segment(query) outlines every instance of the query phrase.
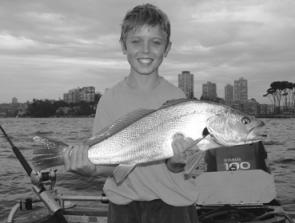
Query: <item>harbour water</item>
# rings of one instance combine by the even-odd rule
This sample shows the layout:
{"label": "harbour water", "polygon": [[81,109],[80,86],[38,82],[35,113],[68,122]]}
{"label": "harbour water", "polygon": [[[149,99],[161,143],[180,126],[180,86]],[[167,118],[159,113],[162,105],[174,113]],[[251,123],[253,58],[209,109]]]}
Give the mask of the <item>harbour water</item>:
{"label": "harbour water", "polygon": [[[3,118],[0,121],[1,126],[5,129],[15,145],[19,148],[30,163],[32,165],[33,151],[40,146],[33,142],[32,137],[36,135],[42,135],[62,141],[71,144],[79,143],[91,136],[93,118]],[[268,131],[268,139],[264,142],[268,155],[270,168],[275,179],[277,194],[277,198],[282,204],[285,209],[295,211],[295,119],[263,119],[266,124],[266,128]],[[5,222],[10,207],[18,200],[34,196],[31,190],[30,180],[27,176],[17,159],[15,157],[7,141],[1,135],[0,141],[0,222]],[[100,195],[102,186],[104,182],[104,178],[98,179],[90,179],[70,173],[65,172],[63,167],[58,167],[56,188],[60,193],[80,195]]]}

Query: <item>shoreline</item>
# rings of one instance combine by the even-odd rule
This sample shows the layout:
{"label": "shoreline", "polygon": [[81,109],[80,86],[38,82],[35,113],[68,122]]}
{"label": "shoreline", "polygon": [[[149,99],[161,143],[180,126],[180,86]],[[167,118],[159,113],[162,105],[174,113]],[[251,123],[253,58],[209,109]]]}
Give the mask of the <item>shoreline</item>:
{"label": "shoreline", "polygon": [[295,114],[262,114],[258,115],[255,115],[256,118],[275,118],[282,119],[291,118],[295,118]]}

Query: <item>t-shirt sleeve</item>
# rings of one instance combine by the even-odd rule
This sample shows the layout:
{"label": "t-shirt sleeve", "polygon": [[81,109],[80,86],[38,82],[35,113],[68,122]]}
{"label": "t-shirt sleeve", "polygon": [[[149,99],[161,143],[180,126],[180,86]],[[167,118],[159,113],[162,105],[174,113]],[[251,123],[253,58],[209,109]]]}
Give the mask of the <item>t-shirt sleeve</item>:
{"label": "t-shirt sleeve", "polygon": [[108,96],[104,95],[100,98],[100,99],[97,106],[93,126],[92,136],[94,136],[101,130],[105,127],[110,124],[111,120],[111,118],[109,112],[108,100]]}
{"label": "t-shirt sleeve", "polygon": [[162,86],[160,90],[160,94],[161,94],[163,98],[166,98],[166,100],[170,100],[186,98],[186,96],[184,92],[179,88],[167,81],[163,81],[163,82]]}
{"label": "t-shirt sleeve", "polygon": [[180,89],[179,90],[177,93],[177,98],[186,98],[186,96],[184,92]]}

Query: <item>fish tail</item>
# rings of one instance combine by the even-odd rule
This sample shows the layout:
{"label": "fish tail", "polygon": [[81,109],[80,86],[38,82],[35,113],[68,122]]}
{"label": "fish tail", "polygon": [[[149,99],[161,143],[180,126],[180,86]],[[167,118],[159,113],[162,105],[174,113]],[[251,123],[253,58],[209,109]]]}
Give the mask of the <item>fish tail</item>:
{"label": "fish tail", "polygon": [[33,141],[39,144],[40,144],[40,148],[34,150],[33,154],[34,154],[32,161],[35,167],[42,169],[53,168],[51,167],[59,166],[64,164],[63,156],[64,150],[68,146],[66,143],[41,136],[35,136],[34,138],[33,136]]}

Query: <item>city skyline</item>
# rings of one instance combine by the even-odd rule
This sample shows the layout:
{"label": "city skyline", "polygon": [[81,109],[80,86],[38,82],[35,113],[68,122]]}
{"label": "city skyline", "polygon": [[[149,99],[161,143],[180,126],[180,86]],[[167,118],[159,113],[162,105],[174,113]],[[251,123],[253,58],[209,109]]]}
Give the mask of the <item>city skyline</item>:
{"label": "city skyline", "polygon": [[[72,2],[65,0],[47,0],[41,1],[34,0],[30,1],[3,1],[0,6],[0,103],[10,102],[14,96],[21,102],[30,101],[34,98],[45,99],[55,99],[62,98],[63,93],[69,89],[92,85],[101,93],[121,80],[129,74],[129,66],[120,49],[119,39],[121,22],[126,12],[137,4],[146,3],[142,1],[133,1],[103,0],[99,1],[79,0]],[[271,103],[268,99],[262,97],[273,81],[286,81],[295,82],[295,46],[293,42],[295,35],[295,2],[290,0],[278,1],[274,0],[264,1],[258,0],[240,1],[198,0],[176,1],[172,5],[170,0],[149,1],[165,11],[170,19],[172,30],[171,38],[172,48],[160,69],[160,74],[177,86],[177,75],[184,70],[188,70],[194,74],[194,96],[200,98],[203,84],[209,81],[217,83],[217,95],[224,97],[223,89],[225,85],[241,77],[248,79],[248,98],[254,98],[260,103]]]}
{"label": "city skyline", "polygon": [[[210,99],[219,98],[224,99],[225,103],[241,101],[239,102],[245,102],[254,98],[248,98],[248,85],[247,82],[249,81],[242,77],[238,79],[233,81],[233,85],[229,83],[224,86],[224,91],[222,95],[217,95],[217,86],[215,82],[208,81],[202,85],[201,94],[197,99],[201,99],[202,96],[206,98],[212,98]],[[81,86],[83,87],[78,87],[66,90],[63,94],[59,99],[64,101],[68,103],[75,103],[81,100],[84,101],[94,101],[94,95],[101,92],[96,90],[94,86]],[[189,71],[182,71],[178,76],[178,80],[177,85],[185,94],[187,98],[196,98],[196,95],[192,94],[194,88],[194,84],[192,84],[191,81],[194,83],[194,75]],[[12,96],[11,103],[13,104],[18,103],[18,98]],[[55,99],[45,99],[48,100],[57,100]],[[38,97],[34,99],[39,99]],[[9,101],[5,103],[10,103]]]}

